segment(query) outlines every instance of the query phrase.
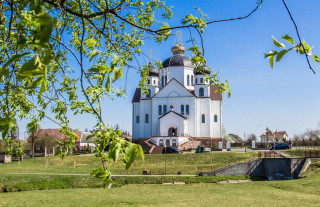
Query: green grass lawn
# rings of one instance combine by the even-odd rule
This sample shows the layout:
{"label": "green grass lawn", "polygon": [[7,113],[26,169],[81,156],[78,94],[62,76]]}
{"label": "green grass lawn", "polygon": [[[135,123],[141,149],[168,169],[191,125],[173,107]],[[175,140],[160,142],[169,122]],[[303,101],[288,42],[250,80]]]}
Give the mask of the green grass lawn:
{"label": "green grass lawn", "polygon": [[[151,155],[149,154],[145,155],[145,161],[137,160],[129,170],[125,170],[125,166],[120,163],[114,164],[112,168],[112,174],[142,174],[143,169],[147,169],[154,172],[164,172],[165,164],[166,159],[167,174],[177,174],[177,172],[181,172],[183,174],[196,174],[198,171],[197,166],[217,166],[234,163],[237,158],[248,158],[256,154],[255,152],[239,153],[231,153],[233,152],[225,153],[218,152],[216,153],[209,153],[193,154],[189,153],[183,154],[169,154],[165,155],[161,154]],[[22,162],[14,162],[3,165],[0,165],[0,174],[7,173],[54,173],[77,174],[90,174],[94,168],[101,167],[99,159],[90,155],[88,156],[69,156],[62,160],[58,157],[41,157],[30,159],[26,159]]]}
{"label": "green grass lawn", "polygon": [[99,188],[91,189],[90,188],[78,189],[49,190],[9,193],[0,193],[0,206],[39,206],[43,205],[48,206],[143,206],[239,206],[320,206],[320,162],[314,164],[308,172],[311,175],[303,179],[287,181],[262,181],[249,183],[233,184],[222,184],[212,183],[177,185],[159,185],[153,184],[147,185],[135,184],[104,190]]}
{"label": "green grass lawn", "polygon": [[285,150],[281,151],[293,157],[305,157],[305,152],[308,151],[306,152],[311,151],[320,151],[320,148],[318,148],[314,147],[316,148],[312,148],[296,149]]}

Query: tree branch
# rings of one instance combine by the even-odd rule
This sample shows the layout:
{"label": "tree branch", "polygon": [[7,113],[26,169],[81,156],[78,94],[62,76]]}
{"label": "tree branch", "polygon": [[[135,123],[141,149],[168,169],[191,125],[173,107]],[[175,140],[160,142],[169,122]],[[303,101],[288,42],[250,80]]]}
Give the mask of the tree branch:
{"label": "tree branch", "polygon": [[288,13],[290,17],[292,22],[293,22],[296,32],[297,35],[299,40],[300,44],[302,47],[303,48],[306,59],[309,66],[309,68],[315,75],[315,72],[313,68],[312,67],[307,54],[304,46],[302,43],[301,37],[300,36],[299,31],[294,19],[293,18],[291,13],[285,1],[286,0],[282,0],[282,1],[285,6]]}

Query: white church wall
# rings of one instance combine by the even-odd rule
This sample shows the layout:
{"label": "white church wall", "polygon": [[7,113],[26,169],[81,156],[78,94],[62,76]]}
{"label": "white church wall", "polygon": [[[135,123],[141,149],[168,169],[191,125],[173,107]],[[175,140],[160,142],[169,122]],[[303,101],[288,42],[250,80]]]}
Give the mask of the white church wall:
{"label": "white church wall", "polygon": [[177,132],[176,132],[178,136],[179,136],[184,133],[184,118],[181,117],[173,113],[170,113],[164,117],[160,119],[160,134],[163,135],[168,136],[168,132],[169,128],[174,127],[172,128],[177,128]]}
{"label": "white church wall", "polygon": [[[152,128],[152,109],[151,100],[141,100],[140,103],[140,138],[147,138],[151,136]],[[145,118],[147,113],[149,117],[148,123],[145,123]]]}
{"label": "white church wall", "polygon": [[[133,129],[132,134],[133,138],[141,138],[140,135],[140,126],[141,122],[140,109],[140,102],[136,102],[138,103],[133,103],[133,114],[132,121]],[[139,123],[136,122],[136,116],[139,116]]]}
{"label": "white church wall", "polygon": [[[190,90],[194,90],[194,85],[193,85],[192,86],[191,79],[192,75],[193,77],[194,80],[194,74],[193,68],[187,67],[186,66],[183,74],[184,80],[182,84],[185,87]],[[188,83],[188,74],[189,76],[189,86]],[[193,84],[196,83],[194,82],[195,80],[194,81],[193,79]],[[182,75],[181,73],[180,76]]]}
{"label": "white church wall", "polygon": [[[197,137],[210,137],[210,98],[198,98],[196,107],[198,112],[196,115],[197,115],[196,119],[197,123]],[[202,114],[206,115],[205,116],[205,123],[202,123]]]}
{"label": "white church wall", "polygon": [[[160,132],[158,119],[164,114],[163,111],[163,107],[165,104],[167,107],[167,113],[171,110],[170,106],[172,105],[174,106],[173,110],[179,114],[181,114],[181,105],[184,105],[184,116],[190,119],[193,119],[194,115],[194,109],[195,111],[194,104],[194,97],[184,97],[174,96],[176,97],[165,98],[167,97],[161,98],[153,98],[152,103],[152,108],[154,109],[153,113],[152,132],[153,135],[159,134]],[[192,124],[193,123],[192,121],[191,124],[185,123],[190,126],[185,128],[190,128],[188,129],[190,130],[181,132],[182,133],[190,133],[194,132]],[[161,105],[162,107],[162,114],[160,115],[159,116],[158,109],[159,105]],[[189,115],[186,114],[186,105],[189,105]],[[192,128],[191,130],[189,129]]]}
{"label": "white church wall", "polygon": [[[212,128],[211,136],[215,138],[221,138],[222,136],[222,116],[221,118],[222,112],[221,114],[222,110],[220,106],[221,102],[222,101],[215,100],[211,100],[211,109],[212,113],[211,114],[211,119],[210,117],[212,124],[211,126]],[[217,115],[217,122],[214,121],[214,116]]]}

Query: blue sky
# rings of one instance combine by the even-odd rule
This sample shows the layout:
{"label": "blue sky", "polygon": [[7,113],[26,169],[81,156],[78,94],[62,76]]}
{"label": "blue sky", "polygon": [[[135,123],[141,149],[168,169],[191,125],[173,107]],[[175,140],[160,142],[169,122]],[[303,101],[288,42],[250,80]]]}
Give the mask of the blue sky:
{"label": "blue sky", "polygon": [[[240,135],[254,133],[259,136],[268,127],[273,130],[287,130],[289,137],[304,132],[306,128],[316,128],[320,119],[320,76],[320,63],[311,62],[317,74],[315,75],[309,70],[306,61],[303,56],[292,52],[286,55],[280,63],[276,63],[273,70],[270,66],[268,60],[264,59],[263,53],[276,48],[273,44],[272,36],[280,40],[283,35],[289,34],[298,42],[293,25],[281,0],[270,0],[264,2],[259,10],[247,19],[229,22],[217,23],[208,25],[203,36],[207,64],[215,70],[221,70],[222,79],[228,79],[231,86],[232,94],[230,98],[225,97],[223,101],[223,124],[227,132]],[[174,6],[174,17],[170,24],[171,26],[179,24],[180,20],[187,14],[192,13],[197,16],[194,6],[201,8],[203,12],[207,14],[211,20],[243,16],[252,10],[256,5],[256,0],[201,1],[197,0],[182,1],[172,0],[166,3]],[[303,39],[313,46],[313,53],[320,55],[320,1],[308,0],[286,0],[296,21]],[[119,124],[122,129],[131,131],[132,110],[131,101],[134,91],[138,84],[139,74],[134,70],[129,70],[127,80],[127,97],[114,100],[104,100],[103,105],[103,118],[106,123]],[[160,45],[152,42],[146,42],[142,49],[147,53],[151,48],[153,52],[152,58],[163,60],[171,56],[171,48],[177,40],[173,37]],[[84,115],[71,117],[71,127],[83,130],[87,128],[91,129],[96,122],[94,118]],[[188,30],[181,30],[183,43],[187,47],[192,46],[186,42],[190,38]],[[58,128],[48,121],[41,123],[41,128]],[[116,84],[120,86],[125,86],[125,77]],[[190,52],[185,54],[190,57]],[[196,32],[192,33],[196,38]],[[140,61],[145,61],[142,57]]]}

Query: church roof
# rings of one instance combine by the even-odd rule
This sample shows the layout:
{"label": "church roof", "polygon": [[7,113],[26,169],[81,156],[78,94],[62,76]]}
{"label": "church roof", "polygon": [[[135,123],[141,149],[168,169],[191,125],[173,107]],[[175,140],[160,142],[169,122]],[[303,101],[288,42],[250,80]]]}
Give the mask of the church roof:
{"label": "church roof", "polygon": [[187,57],[182,55],[183,54],[176,54],[171,57],[167,58],[162,64],[163,68],[165,68],[175,66],[180,66],[195,67],[192,63],[190,59],[190,58]]}
{"label": "church roof", "polygon": [[141,94],[141,88],[136,88],[136,90],[134,94],[134,96],[132,100],[132,103],[136,102],[140,102]]}
{"label": "church roof", "polygon": [[172,110],[170,110],[170,111],[164,114],[160,117],[158,118],[159,120],[167,115],[172,112],[173,113],[185,119],[189,119],[188,118]]}
{"label": "church roof", "polygon": [[219,86],[215,85],[211,86],[210,87],[210,96],[211,100],[220,100],[221,102],[222,98],[222,94],[221,91],[216,92],[217,89],[219,89]]}
{"label": "church roof", "polygon": [[149,68],[149,76],[154,76],[158,77],[159,75],[159,70],[154,67],[151,63],[151,61],[148,66]]}

